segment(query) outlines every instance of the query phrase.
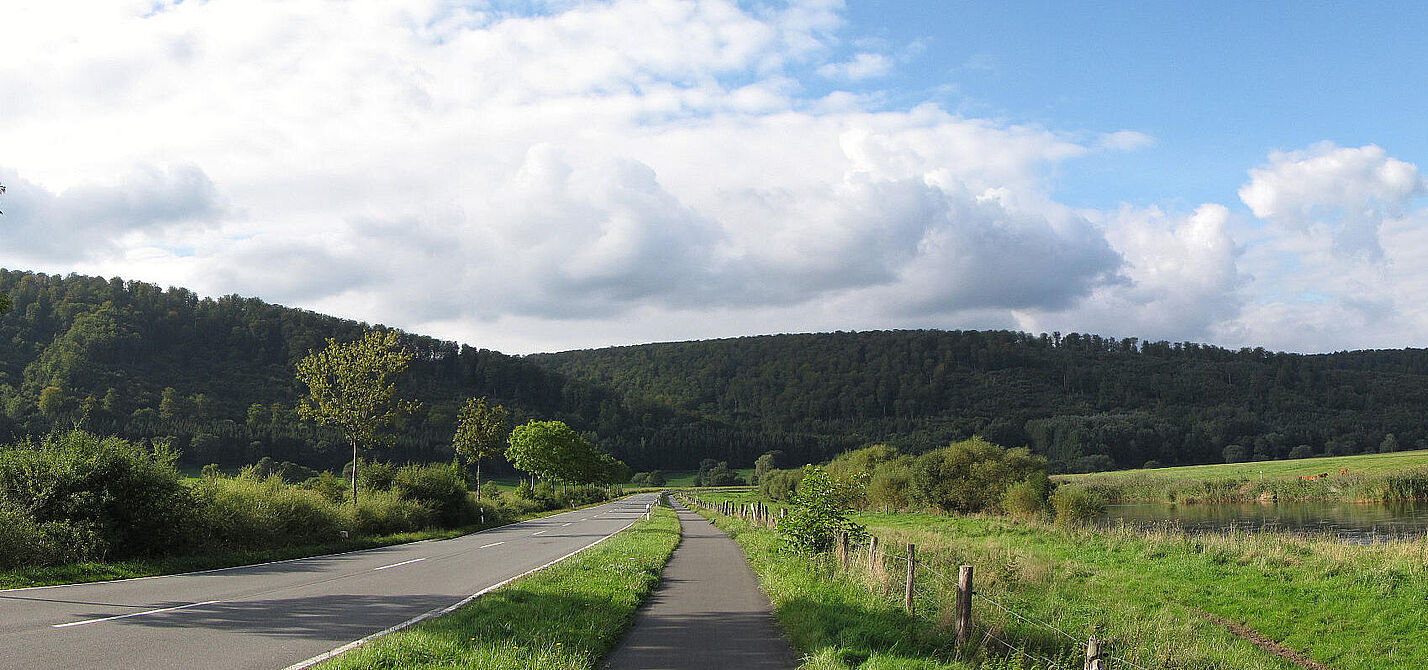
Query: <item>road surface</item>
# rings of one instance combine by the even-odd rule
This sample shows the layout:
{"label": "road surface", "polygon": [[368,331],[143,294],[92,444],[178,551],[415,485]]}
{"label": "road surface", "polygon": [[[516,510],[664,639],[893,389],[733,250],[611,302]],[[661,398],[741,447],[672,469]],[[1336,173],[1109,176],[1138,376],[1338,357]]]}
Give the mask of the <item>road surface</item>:
{"label": "road surface", "polygon": [[54,668],[137,668],[284,669],[424,614],[449,607],[485,589],[566,556],[632,524],[656,498],[655,494],[642,494],[596,507],[528,521],[448,540],[421,542],[335,555],[195,573],[112,582],[0,591],[0,668],[39,670]]}

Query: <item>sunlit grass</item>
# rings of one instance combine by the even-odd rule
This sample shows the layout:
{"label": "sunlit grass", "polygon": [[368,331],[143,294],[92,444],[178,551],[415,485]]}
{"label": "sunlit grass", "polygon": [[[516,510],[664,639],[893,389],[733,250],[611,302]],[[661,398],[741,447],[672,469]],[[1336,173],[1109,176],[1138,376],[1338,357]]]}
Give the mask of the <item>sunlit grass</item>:
{"label": "sunlit grass", "polygon": [[457,668],[529,670],[593,670],[618,641],[644,597],[658,584],[663,567],[679,542],[679,523],[672,510],[658,506],[650,522],[639,521],[634,527],[574,557],[487,594],[452,613],[384,637],[318,666],[324,670],[382,668],[424,669]]}

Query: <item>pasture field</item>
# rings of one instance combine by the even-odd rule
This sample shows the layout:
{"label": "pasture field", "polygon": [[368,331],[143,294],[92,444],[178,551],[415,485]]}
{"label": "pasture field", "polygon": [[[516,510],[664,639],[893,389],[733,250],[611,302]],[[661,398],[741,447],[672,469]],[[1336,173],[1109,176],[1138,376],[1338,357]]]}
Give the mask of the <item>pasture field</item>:
{"label": "pasture field", "polygon": [[[1104,490],[1112,499],[1126,501],[1198,502],[1245,502],[1263,499],[1298,500],[1340,500],[1362,502],[1428,498],[1428,449],[1379,454],[1143,469],[1054,476],[1054,481],[1080,484]],[[1305,482],[1302,477],[1315,477]]]}
{"label": "pasture field", "polygon": [[[1046,667],[1018,662],[1037,656],[1071,668],[1089,634],[1108,641],[1114,654],[1150,669],[1283,669],[1304,667],[1264,648],[1268,645],[1328,667],[1361,670],[1419,666],[1428,658],[1428,613],[1421,605],[1428,596],[1428,538],[1369,546],[1346,545],[1329,538],[1234,534],[1188,536],[1180,532],[1070,527],[992,516],[960,517],[920,513],[858,514],[851,518],[867,527],[890,556],[876,577],[855,558],[852,570],[842,570],[830,556],[802,557],[785,550],[776,533],[729,518],[718,518],[745,548],[795,645],[810,658],[804,670],[889,668]],[[982,652],[956,649],[947,631],[958,565],[975,567],[974,637]],[[915,543],[925,586],[919,585],[917,617],[901,612],[902,588],[896,556]],[[1023,658],[991,640],[1006,640],[1028,654]],[[1017,613],[1012,615],[986,602],[991,600]],[[745,498],[720,494],[705,499]]]}

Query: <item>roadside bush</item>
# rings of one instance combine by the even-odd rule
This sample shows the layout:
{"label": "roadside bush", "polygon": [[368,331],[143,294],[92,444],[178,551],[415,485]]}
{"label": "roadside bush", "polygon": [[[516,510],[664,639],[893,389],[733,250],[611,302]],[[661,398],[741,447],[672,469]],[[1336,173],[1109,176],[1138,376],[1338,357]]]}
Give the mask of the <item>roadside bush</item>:
{"label": "roadside bush", "polygon": [[0,528],[4,529],[0,534],[0,569],[11,569],[21,567],[54,565],[91,560],[104,554],[103,542],[91,528],[64,522],[37,523],[22,511],[5,506],[0,506]]}
{"label": "roadside bush", "polygon": [[388,463],[374,461],[370,462],[362,461],[358,473],[358,479],[359,489],[386,490],[393,487],[397,471],[395,467]]}
{"label": "roadside bush", "polygon": [[419,530],[431,526],[436,516],[432,509],[420,502],[405,498],[394,490],[362,491],[355,511],[349,506],[343,508],[350,512],[352,529],[359,535],[382,535]]}
{"label": "roadside bush", "polygon": [[425,465],[409,465],[398,469],[392,483],[392,490],[403,498],[421,503],[434,512],[438,523],[452,528],[475,522],[479,512],[466,487],[463,474],[449,465],[429,464]]}
{"label": "roadside bush", "polygon": [[1074,484],[1058,486],[1049,498],[1055,513],[1055,522],[1064,525],[1075,525],[1089,522],[1103,514],[1108,504],[1108,499],[1105,493],[1097,489]]}
{"label": "roadside bush", "polygon": [[558,497],[562,506],[568,507],[579,506],[603,502],[609,499],[609,495],[606,489],[594,486],[580,486],[569,488]]}
{"label": "roadside bush", "polygon": [[200,521],[206,536],[219,548],[241,550],[263,549],[334,541],[341,531],[352,525],[338,503],[313,490],[286,485],[280,477],[274,476],[260,480],[250,476],[241,476],[234,478],[206,478],[197,484],[197,494],[202,503]]}
{"label": "roadside bush", "polygon": [[340,503],[344,501],[347,493],[350,489],[349,482],[344,481],[335,474],[329,471],[323,471],[304,482],[303,487],[315,491],[331,502]]}
{"label": "roadside bush", "polygon": [[178,454],[161,444],[151,448],[119,438],[103,438],[80,430],[45,437],[39,445],[28,443],[0,450],[0,505],[21,513],[37,526],[45,537],[67,537],[67,541],[83,543],[74,551],[98,558],[107,556],[117,558],[160,555],[183,549],[192,542],[196,501],[174,466]]}

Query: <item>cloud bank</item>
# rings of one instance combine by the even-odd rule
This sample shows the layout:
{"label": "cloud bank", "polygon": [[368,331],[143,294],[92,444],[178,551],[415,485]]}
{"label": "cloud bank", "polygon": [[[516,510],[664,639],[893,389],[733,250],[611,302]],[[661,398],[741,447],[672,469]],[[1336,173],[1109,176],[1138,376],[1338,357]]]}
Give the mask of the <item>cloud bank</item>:
{"label": "cloud bank", "polygon": [[[960,116],[934,104],[886,109],[875,86],[907,56],[877,52],[848,38],[840,1],[816,0],[750,4],[711,0],[540,4],[533,13],[448,1],[212,0],[204,2],[99,2],[83,13],[33,2],[0,28],[0,90],[18,92],[0,99],[0,180],[9,186],[0,220],[0,265],[97,273],[189,286],[205,294],[241,293],[515,352],[764,332],[899,327],[1015,327],[1311,348],[1336,347],[1351,336],[1300,303],[1318,295],[1368,325],[1417,309],[1395,296],[1427,281],[1406,255],[1420,248],[1422,177],[1378,147],[1342,148],[1327,144],[1270,155],[1239,192],[1248,214],[1211,202],[1185,213],[1127,206],[1112,212],[1081,211],[1056,201],[1054,175],[1090,153],[1145,150],[1155,139],[1136,130],[1057,130]],[[1385,342],[1416,334],[1428,322],[1381,331]],[[1349,272],[1324,272],[1322,263],[1351,264]]]}

